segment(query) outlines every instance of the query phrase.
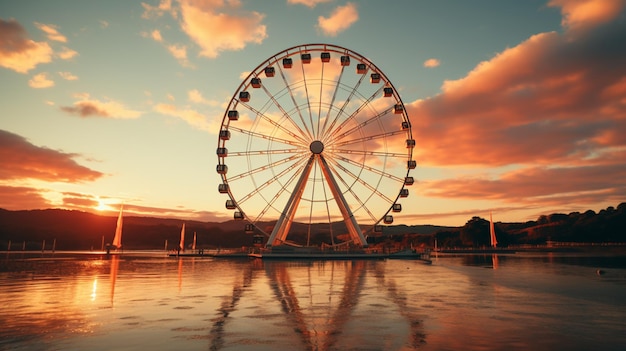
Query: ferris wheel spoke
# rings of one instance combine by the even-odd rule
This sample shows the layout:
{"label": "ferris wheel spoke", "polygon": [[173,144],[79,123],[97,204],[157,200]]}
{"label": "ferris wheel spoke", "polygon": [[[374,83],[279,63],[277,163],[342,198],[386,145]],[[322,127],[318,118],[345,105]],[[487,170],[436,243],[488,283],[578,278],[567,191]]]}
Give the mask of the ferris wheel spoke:
{"label": "ferris wheel spoke", "polygon": [[[310,125],[313,130],[313,136],[315,137],[316,134],[313,121],[313,112],[311,108],[311,100],[309,97],[309,86],[306,81],[306,74],[304,71],[304,65],[300,65],[302,68],[302,79],[304,83],[304,94],[306,97],[306,104],[307,108],[306,109],[309,113],[309,121]],[[322,64],[322,73],[324,70],[324,64]]]}
{"label": "ferris wheel spoke", "polygon": [[[350,193],[357,201],[361,205],[357,209],[363,208],[369,215],[371,220],[375,221],[376,219],[369,209],[365,205],[365,203],[361,200],[359,196],[353,189],[353,187],[348,184],[343,178],[340,173],[335,170],[331,164],[329,164],[329,168],[334,172],[335,177],[339,179]],[[335,163],[333,163],[345,172],[352,177],[367,187],[374,192],[377,191],[369,185],[351,172],[347,170],[343,167]]]}
{"label": "ferris wheel spoke", "polygon": [[[357,125],[347,130],[340,134],[335,133],[332,137],[331,142],[335,143],[340,140],[349,136],[361,129],[373,123],[382,121],[382,118],[389,115],[390,110],[385,110],[363,121]],[[336,131],[340,130],[338,128]]]}
{"label": "ferris wheel spoke", "polygon": [[[311,193],[311,203],[309,207],[309,216],[307,226],[307,246],[311,245],[310,244],[311,229],[313,217],[313,207],[315,196],[316,184],[318,184],[314,181],[313,181]],[[313,180],[317,180],[317,176],[318,168],[317,163],[313,163]]]}
{"label": "ferris wheel spoke", "polygon": [[[290,130],[287,126],[285,126],[269,117],[265,114],[256,109],[250,105],[245,103],[240,103],[245,107],[259,116],[264,120],[271,124],[283,132],[295,138],[305,144],[308,142],[299,135]],[[291,125],[293,125],[299,130],[301,130],[292,121]],[[292,119],[287,119],[290,120]]]}
{"label": "ferris wheel spoke", "polygon": [[[349,123],[355,119],[357,115],[377,97],[379,96],[382,91],[384,87],[381,87],[377,90],[367,99],[354,111],[348,116],[335,128],[336,123],[340,121],[340,117],[343,115],[346,108],[349,103],[354,96],[354,94],[347,99],[346,100],[334,119],[323,138],[321,139],[326,140],[331,139],[345,127]],[[388,112],[391,108],[384,110],[386,111],[375,116],[381,116]]]}
{"label": "ferris wheel spoke", "polygon": [[304,150],[299,148],[297,149],[291,148],[289,149],[279,149],[259,150],[255,150],[236,152],[229,152],[227,157],[250,156],[266,155],[277,154],[300,154],[304,152]]}
{"label": "ferris wheel spoke", "polygon": [[406,158],[408,154],[404,153],[394,153],[386,152],[370,151],[358,150],[338,149],[334,149],[332,152],[335,154],[347,154],[354,155],[371,156],[399,158]]}
{"label": "ferris wheel spoke", "polygon": [[341,142],[337,142],[333,143],[334,148],[335,147],[340,147],[344,146],[358,143],[362,143],[368,141],[384,138],[400,134],[406,134],[406,132],[402,130],[396,130],[390,132],[373,135],[363,137],[349,140]]}
{"label": "ferris wheel spoke", "polygon": [[229,130],[233,130],[249,136],[264,139],[271,141],[289,145],[300,147],[304,147],[304,144],[301,143],[294,140],[291,140],[280,138],[273,136],[269,136],[269,135],[251,131],[236,127],[229,126]]}
{"label": "ferris wheel spoke", "polygon": [[[336,122],[338,117],[342,115],[345,109],[357,92],[359,88],[369,69],[365,73],[361,75],[361,76],[355,85],[351,90],[349,95],[342,105],[332,122],[330,128],[332,128]],[[336,95],[339,89],[339,81],[335,88],[334,94],[330,105],[322,128],[322,133],[319,135],[325,135],[328,121],[330,118],[331,108],[334,104],[335,98],[336,100]],[[377,92],[372,95],[372,99],[380,93],[380,88]],[[344,66],[342,69],[342,75],[343,71]]]}
{"label": "ferris wheel spoke", "polygon": [[344,131],[340,134],[338,133],[346,127],[349,120],[353,120],[357,117],[355,116],[362,110],[360,109],[366,105],[362,105],[364,106],[360,107],[339,126],[334,130],[332,134],[328,136],[326,140],[330,140],[330,142],[335,142],[344,138],[350,135],[360,129],[370,124],[377,122],[382,122],[382,118],[386,116],[391,115],[392,107],[385,109],[381,112],[372,116],[361,122],[349,129]]}
{"label": "ferris wheel spoke", "polygon": [[337,156],[333,159],[337,159],[357,167],[362,168],[370,172],[381,176],[387,178],[392,179],[400,183],[401,184],[403,184],[405,180],[392,174],[380,170],[366,165],[345,157],[335,155]]}
{"label": "ferris wheel spoke", "polygon": [[256,186],[254,190],[242,198],[235,201],[239,204],[242,204],[251,198],[260,193],[275,182],[280,179],[286,174],[293,170],[299,166],[301,166],[301,164],[305,159],[304,155],[301,160],[295,161],[291,165],[269,179],[262,184],[258,186]]}
{"label": "ferris wheel spoke", "polygon": [[232,182],[246,177],[272,168],[286,163],[291,162],[303,156],[301,154],[297,154],[268,164],[251,170],[245,172],[228,178],[230,182]]}
{"label": "ferris wheel spoke", "polygon": [[289,186],[295,181],[297,177],[306,166],[306,159],[303,158],[303,161],[296,164],[292,165],[292,169],[298,167],[300,169],[292,174],[285,183],[273,197],[268,201],[266,201],[266,206],[262,209],[257,217],[256,216],[255,222],[260,222],[270,208],[274,208],[278,211],[281,210],[274,207],[275,202],[280,199],[282,194],[286,191]]}
{"label": "ferris wheel spoke", "polygon": [[334,238],[332,220],[330,208],[329,203],[330,205],[330,203],[326,188],[325,186],[322,186],[325,207],[326,211],[326,215],[328,220],[331,239],[331,244],[334,245]]}
{"label": "ferris wheel spoke", "polygon": [[[294,106],[300,119],[300,121],[304,127],[306,131],[306,135],[308,136],[308,139],[313,139],[312,132],[309,130],[308,125],[305,121],[304,116],[303,118],[302,112],[295,98],[295,94],[284,73],[283,69],[280,68],[280,65],[278,65],[282,80],[288,92]],[[301,130],[300,127],[297,126],[298,129]],[[307,88],[305,83],[305,89]],[[308,93],[307,98],[308,100]],[[293,125],[294,124],[292,120]],[[309,110],[310,112],[310,107]]]}
{"label": "ferris wheel spoke", "polygon": [[374,194],[378,195],[382,199],[390,204],[394,202],[392,199],[386,196],[370,183],[365,181],[360,177],[342,165],[337,162],[334,162],[334,165],[341,170],[353,178],[362,185],[364,186]]}
{"label": "ferris wheel spoke", "polygon": [[[262,87],[265,92],[270,98],[276,107],[281,111],[283,117],[284,116],[289,116],[289,114],[282,105],[278,101],[274,96],[275,95],[271,94],[265,85],[262,85]],[[304,126],[306,130],[306,132],[301,129],[300,126],[291,119],[289,119],[292,125],[299,131],[301,135],[309,135],[310,137],[310,132],[309,132],[307,127],[305,123]]]}

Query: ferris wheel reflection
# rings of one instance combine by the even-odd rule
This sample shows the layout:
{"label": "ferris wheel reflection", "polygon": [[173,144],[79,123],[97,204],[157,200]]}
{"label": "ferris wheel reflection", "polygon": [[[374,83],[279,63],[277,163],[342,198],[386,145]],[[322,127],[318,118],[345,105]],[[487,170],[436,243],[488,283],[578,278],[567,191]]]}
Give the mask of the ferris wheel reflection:
{"label": "ferris wheel reflection", "polygon": [[[411,304],[411,293],[391,279],[386,279],[384,262],[374,261],[337,261],[315,262],[274,262],[255,260],[245,269],[241,278],[236,280],[231,296],[224,296],[210,332],[210,350],[217,350],[227,346],[227,337],[238,330],[229,329],[229,322],[248,292],[261,282],[268,282],[274,300],[278,302],[280,311],[285,319],[278,324],[289,325],[292,335],[286,337],[298,339],[305,350],[326,350],[350,347],[353,338],[361,338],[363,334],[370,334],[369,337],[382,344],[383,340],[396,339],[397,333],[402,333],[403,345],[407,350],[420,348],[425,342],[422,317]],[[389,311],[378,311],[376,299],[382,299],[392,302],[394,316],[381,317],[381,314],[389,314]],[[262,338],[262,333],[248,336]]]}

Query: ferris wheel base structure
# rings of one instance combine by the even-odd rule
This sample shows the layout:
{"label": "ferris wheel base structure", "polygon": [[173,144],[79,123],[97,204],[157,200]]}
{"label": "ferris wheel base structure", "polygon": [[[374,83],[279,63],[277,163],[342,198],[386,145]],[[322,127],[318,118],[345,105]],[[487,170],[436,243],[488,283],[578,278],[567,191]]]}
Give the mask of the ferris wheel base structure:
{"label": "ferris wheel base structure", "polygon": [[[417,166],[412,154],[415,144],[407,112],[398,93],[390,81],[374,63],[352,50],[329,44],[306,44],[284,50],[265,60],[249,73],[235,92],[225,111],[219,133],[217,150],[218,162],[216,170],[222,181],[218,187],[219,193],[227,195],[226,208],[234,211],[234,220],[248,220],[244,231],[255,235],[255,245],[275,248],[283,246],[308,247],[313,240],[342,250],[346,247],[368,247],[366,236],[377,233],[382,224],[393,224],[393,214],[401,212],[403,199],[407,197],[414,180],[408,173]],[[318,239],[321,234],[329,236],[327,240]],[[323,223],[327,229],[319,230]],[[294,235],[300,242],[294,242]]]}
{"label": "ferris wheel base structure", "polygon": [[285,246],[280,246],[267,249],[261,250],[248,254],[248,257],[257,259],[270,260],[364,260],[383,260],[388,259],[419,260],[428,264],[432,263],[430,252],[426,251],[420,251],[413,249],[406,249],[389,252],[379,252],[359,250],[346,250],[342,251],[326,250],[311,247],[305,248],[297,248]]}

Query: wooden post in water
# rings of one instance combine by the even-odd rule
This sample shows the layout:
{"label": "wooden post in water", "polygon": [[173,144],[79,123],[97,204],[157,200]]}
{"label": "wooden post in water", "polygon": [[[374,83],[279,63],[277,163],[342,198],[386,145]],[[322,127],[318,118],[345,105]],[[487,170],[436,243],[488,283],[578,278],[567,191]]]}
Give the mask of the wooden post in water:
{"label": "wooden post in water", "polygon": [[164,249],[167,253],[168,249],[168,241],[166,238],[165,241]]}

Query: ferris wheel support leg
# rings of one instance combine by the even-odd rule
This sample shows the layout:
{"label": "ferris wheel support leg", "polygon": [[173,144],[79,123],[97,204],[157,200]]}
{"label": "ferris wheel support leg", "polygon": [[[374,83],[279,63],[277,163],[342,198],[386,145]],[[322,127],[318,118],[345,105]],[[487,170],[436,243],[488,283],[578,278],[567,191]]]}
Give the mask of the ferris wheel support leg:
{"label": "ferris wheel support leg", "polygon": [[297,208],[305,188],[307,179],[308,179],[314,160],[314,155],[312,155],[308,161],[284,209],[275,225],[267,242],[267,246],[277,245],[284,242],[289,231]]}
{"label": "ferris wheel support leg", "polygon": [[338,185],[326,161],[322,155],[319,155],[319,161],[321,169],[327,181],[331,191],[341,212],[349,233],[353,241],[357,242],[364,247],[368,246],[365,237],[364,237],[360,228],[343,195],[339,189]]}

